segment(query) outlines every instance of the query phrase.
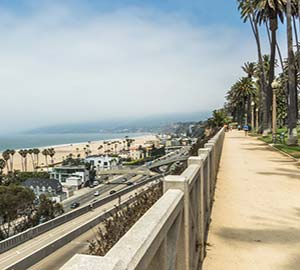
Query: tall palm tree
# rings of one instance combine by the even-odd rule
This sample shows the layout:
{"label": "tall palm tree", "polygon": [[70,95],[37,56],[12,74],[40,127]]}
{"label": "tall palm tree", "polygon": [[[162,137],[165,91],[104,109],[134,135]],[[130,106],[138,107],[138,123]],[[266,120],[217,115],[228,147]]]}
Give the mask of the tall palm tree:
{"label": "tall palm tree", "polygon": [[268,81],[266,97],[267,116],[268,124],[268,129],[272,130],[271,129],[271,123],[272,117],[271,119],[272,91],[272,82],[274,81],[275,75],[276,50],[277,39],[278,21],[279,19],[283,24],[284,17],[284,13],[286,2],[286,0],[253,0],[255,9],[255,15],[260,25],[262,23],[266,23],[269,27],[271,33],[270,52],[270,68],[268,74]]}
{"label": "tall palm tree", "polygon": [[35,154],[35,159],[36,167],[40,166],[39,165],[39,158],[40,150],[38,148],[34,148],[33,150],[34,156]]}
{"label": "tall palm tree", "polygon": [[49,152],[48,154],[48,149],[44,149],[42,152],[42,156],[43,154],[45,158],[45,162],[47,169],[48,167],[48,158]]}
{"label": "tall palm tree", "polygon": [[2,156],[6,163],[7,171],[8,173],[10,170],[9,164],[10,156],[10,150],[9,149],[5,150],[2,154]]}
{"label": "tall palm tree", "polygon": [[291,0],[287,0],[287,7],[286,11],[287,23],[287,35],[288,57],[288,142],[287,140],[288,145],[298,145],[297,132],[297,108],[296,95],[297,95],[295,71],[295,61],[293,47],[293,37],[291,17],[292,15]]}
{"label": "tall palm tree", "polygon": [[260,128],[260,132],[267,131],[268,129],[268,124],[266,100],[267,90],[267,83],[262,50],[260,34],[259,29],[259,22],[257,16],[255,16],[255,6],[252,0],[238,0],[238,8],[241,14],[241,18],[242,18],[244,23],[249,22],[256,42],[258,59],[258,66],[257,70],[259,75],[260,91],[260,120],[261,124]]}
{"label": "tall palm tree", "polygon": [[56,153],[54,148],[49,148],[48,150],[48,154],[51,158],[51,162],[53,166],[54,163],[54,157],[55,153]]}
{"label": "tall palm tree", "polygon": [[10,168],[12,172],[13,170],[14,164],[13,159],[14,161],[14,154],[17,152],[15,150],[11,149],[10,152]]}
{"label": "tall palm tree", "polygon": [[21,149],[18,151],[18,152],[21,157],[21,161],[22,171],[24,171],[24,160],[23,151],[25,150]]}
{"label": "tall palm tree", "polygon": [[35,165],[33,153],[33,149],[28,149],[28,154],[30,155],[32,163],[33,170],[35,170]]}
{"label": "tall palm tree", "polygon": [[27,170],[27,158],[28,150],[26,149],[23,150],[24,164],[24,168],[26,172]]}

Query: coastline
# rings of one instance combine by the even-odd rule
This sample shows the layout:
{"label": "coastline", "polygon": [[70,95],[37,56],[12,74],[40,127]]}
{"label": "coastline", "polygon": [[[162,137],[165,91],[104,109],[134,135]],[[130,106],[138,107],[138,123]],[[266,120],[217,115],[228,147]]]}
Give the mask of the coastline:
{"label": "coastline", "polygon": [[[43,156],[41,152],[45,149],[50,148],[55,148],[55,155],[53,159],[54,163],[58,163],[64,160],[67,155],[71,154],[76,158],[79,154],[81,158],[85,157],[85,149],[87,145],[91,155],[101,154],[106,147],[103,142],[123,141],[124,137],[119,138],[110,138],[99,140],[70,143],[61,144],[38,147],[22,148],[22,149],[26,149],[37,148],[41,151],[39,155],[39,166],[45,166],[46,164],[45,156]],[[130,136],[129,139],[134,139],[136,144],[142,144],[150,140],[156,140],[156,134],[143,134],[135,136]],[[21,156],[17,152],[21,149],[14,149],[16,152],[13,158],[13,164],[14,162],[13,169],[16,170],[22,170],[22,163]],[[28,165],[27,170],[32,172],[33,168],[32,161],[30,155],[28,155],[27,160]],[[123,144],[118,144],[115,149],[119,151],[123,148]],[[52,163],[49,156],[48,158],[48,164]],[[97,149],[102,146],[102,151]],[[2,152],[0,152],[0,158],[2,158]]]}

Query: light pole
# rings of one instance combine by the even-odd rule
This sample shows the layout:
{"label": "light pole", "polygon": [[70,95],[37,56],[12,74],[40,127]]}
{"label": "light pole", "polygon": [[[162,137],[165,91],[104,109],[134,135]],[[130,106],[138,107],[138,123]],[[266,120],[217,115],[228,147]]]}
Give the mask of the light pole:
{"label": "light pole", "polygon": [[276,143],[276,138],[277,122],[277,118],[276,109],[277,111],[276,104],[276,90],[280,87],[279,83],[277,79],[275,79],[272,83],[271,85],[273,90],[273,98],[272,115],[272,131],[273,143]]}
{"label": "light pole", "polygon": [[256,130],[258,133],[259,125],[259,110],[260,109],[256,108]]}
{"label": "light pole", "polygon": [[253,100],[251,103],[251,129],[254,130],[254,108],[255,104]]}

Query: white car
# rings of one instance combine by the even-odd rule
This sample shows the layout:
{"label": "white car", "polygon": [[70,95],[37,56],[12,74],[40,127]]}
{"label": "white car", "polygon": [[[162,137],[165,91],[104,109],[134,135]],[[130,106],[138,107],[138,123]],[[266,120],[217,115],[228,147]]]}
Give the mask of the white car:
{"label": "white car", "polygon": [[100,194],[100,192],[99,191],[95,191],[94,194],[94,196],[99,196]]}

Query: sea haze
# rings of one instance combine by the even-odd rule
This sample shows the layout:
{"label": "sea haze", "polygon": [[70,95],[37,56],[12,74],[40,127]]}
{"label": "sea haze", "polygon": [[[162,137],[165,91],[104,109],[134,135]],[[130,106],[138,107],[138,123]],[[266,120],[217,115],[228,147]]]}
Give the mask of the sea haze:
{"label": "sea haze", "polygon": [[165,115],[161,115],[138,118],[114,119],[103,121],[88,122],[72,123],[68,123],[41,127],[27,131],[28,133],[33,134],[48,134],[52,133],[56,134],[69,133],[73,134],[78,133],[123,133],[148,132],[155,133],[163,131],[166,126],[171,125],[178,122],[201,121],[206,120],[212,113],[207,111],[201,111],[203,112],[185,113],[181,113]]}
{"label": "sea haze", "polygon": [[146,133],[100,133],[102,134],[96,133],[74,133],[56,134],[50,133],[52,134],[24,134],[4,135],[0,135],[0,151],[8,149],[15,149],[28,148],[49,146],[56,145],[76,143],[86,142],[91,141],[103,140],[123,138],[126,136],[133,137],[141,136]]}

